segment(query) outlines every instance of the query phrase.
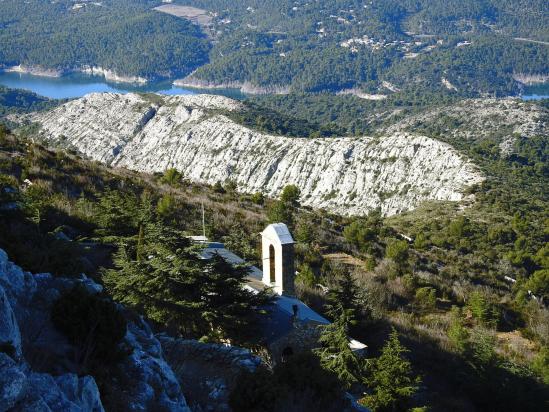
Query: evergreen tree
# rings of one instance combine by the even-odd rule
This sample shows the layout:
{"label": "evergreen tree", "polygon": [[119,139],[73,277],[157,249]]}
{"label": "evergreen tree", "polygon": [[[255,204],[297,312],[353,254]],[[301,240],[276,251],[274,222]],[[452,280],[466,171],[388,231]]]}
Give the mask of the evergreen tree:
{"label": "evergreen tree", "polygon": [[257,293],[243,287],[249,272],[249,267],[242,265],[234,265],[224,260],[221,256],[216,254],[205,264],[204,277],[201,287],[201,293],[205,308],[201,315],[202,319],[207,323],[210,337],[216,340],[230,339],[235,342],[248,342],[253,340],[256,329],[254,325],[258,318],[258,308],[266,308],[271,302],[271,298],[264,290]]}
{"label": "evergreen tree", "polygon": [[162,182],[167,184],[171,186],[177,186],[181,181],[183,177],[181,173],[178,170],[174,168],[168,168],[164,173],[164,174],[161,179]]}
{"label": "evergreen tree", "polygon": [[117,301],[135,307],[143,312],[151,319],[184,336],[196,338],[206,337],[218,341],[227,339],[238,342],[250,340],[257,329],[253,324],[264,307],[271,302],[266,292],[254,293],[244,288],[248,271],[247,267],[233,266],[216,255],[210,260],[201,259],[198,255],[195,247],[181,234],[165,227],[151,224],[145,230],[142,260],[134,259],[136,245],[129,242],[121,244],[115,258],[115,268],[106,270],[103,277],[106,287]]}
{"label": "evergreen tree", "polygon": [[136,259],[139,263],[143,261],[144,241],[144,226],[142,222],[139,226],[139,230],[138,235],[136,250]]}
{"label": "evergreen tree", "polygon": [[142,254],[146,257],[143,261],[134,260],[135,252],[133,243],[125,243],[120,245],[114,259],[115,268],[106,270],[103,276],[105,285],[115,300],[126,305],[132,306],[143,312],[151,319],[166,326],[176,332],[189,336],[195,336],[201,332],[200,314],[205,308],[200,292],[201,274],[203,265],[190,247],[190,243],[183,237],[178,241],[165,231],[151,225],[147,228],[145,243]]}
{"label": "evergreen tree", "polygon": [[293,231],[294,223],[294,215],[296,210],[300,205],[299,199],[300,195],[300,191],[298,187],[294,185],[289,185],[284,187],[279,200],[273,203],[269,208],[267,212],[269,222],[274,223],[283,222]]}
{"label": "evergreen tree", "polygon": [[483,325],[491,327],[496,327],[498,323],[500,314],[499,313],[497,306],[488,301],[487,297],[478,289],[471,294],[467,303],[467,307],[470,311],[475,319]]}
{"label": "evergreen tree", "polygon": [[348,390],[352,385],[361,382],[362,372],[362,366],[360,360],[349,346],[349,337],[348,339],[349,326],[352,320],[352,311],[343,309],[340,305],[336,310],[339,314],[338,318],[332,323],[323,327],[322,333],[319,339],[322,346],[318,351],[321,361],[322,366],[335,374]]}
{"label": "evergreen tree", "polygon": [[280,200],[284,203],[294,207],[299,207],[300,203],[299,199],[301,194],[300,190],[297,186],[293,185],[286,185],[281,193]]}
{"label": "evergreen tree", "polygon": [[285,223],[288,227],[292,228],[294,223],[294,219],[293,208],[288,206],[287,204],[281,201],[276,201],[268,208],[267,213],[268,221],[271,223]]}
{"label": "evergreen tree", "polygon": [[398,411],[408,409],[411,397],[415,394],[421,381],[419,377],[414,376],[412,370],[411,363],[405,358],[405,354],[409,351],[399,342],[397,331],[393,328],[388,341],[383,348],[380,357],[372,361],[370,365],[369,378],[365,383],[372,391],[369,395],[365,396],[360,402],[374,411]]}
{"label": "evergreen tree", "polygon": [[453,306],[451,312],[451,319],[447,334],[450,341],[459,353],[465,353],[468,348],[468,344],[469,334],[468,330],[465,328],[463,319],[462,312],[457,306]]}
{"label": "evergreen tree", "polygon": [[397,266],[397,271],[399,276],[403,274],[407,269],[408,267],[409,249],[409,245],[406,241],[394,239],[388,243],[386,250],[386,257],[394,262]]}
{"label": "evergreen tree", "polygon": [[331,316],[337,317],[340,312],[340,308],[348,312],[351,324],[356,324],[355,318],[360,310],[360,306],[358,296],[357,287],[351,273],[345,269],[339,275],[335,286],[328,292],[329,312]]}

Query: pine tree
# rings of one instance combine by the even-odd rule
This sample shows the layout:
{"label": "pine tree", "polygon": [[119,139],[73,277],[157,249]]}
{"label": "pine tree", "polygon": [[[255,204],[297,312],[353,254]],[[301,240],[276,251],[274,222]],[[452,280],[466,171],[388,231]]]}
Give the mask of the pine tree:
{"label": "pine tree", "polygon": [[257,308],[264,308],[268,306],[272,299],[264,290],[257,293],[243,287],[249,272],[249,267],[242,265],[234,265],[224,260],[221,256],[216,254],[206,264],[204,272],[204,280],[201,285],[201,293],[205,308],[201,315],[208,328],[208,336],[216,341],[229,339],[234,342],[248,342],[253,340],[256,329],[254,325],[258,318]]}
{"label": "pine tree", "polygon": [[459,353],[465,353],[468,348],[469,333],[464,324],[462,312],[457,306],[453,306],[451,312],[451,319],[447,334],[450,341]]}
{"label": "pine tree", "polygon": [[189,241],[178,232],[160,225],[149,224],[144,230],[144,242],[141,261],[133,257],[137,255],[135,243],[128,242],[120,245],[114,261],[115,268],[104,271],[103,279],[107,288],[115,300],[140,310],[153,320],[184,336],[195,338],[207,337],[214,340],[228,340],[239,342],[251,340],[257,329],[252,326],[258,315],[270,302],[270,297],[264,292],[256,294],[244,288],[248,269],[240,266],[234,267],[217,255],[208,261],[199,257],[195,246],[191,246]]}
{"label": "pine tree", "polygon": [[339,313],[338,308],[339,306],[350,313],[351,323],[354,324],[354,320],[357,314],[360,310],[360,306],[358,296],[358,289],[350,272],[346,270],[339,274],[335,287],[334,287],[328,292],[329,311],[332,316],[337,316]]}
{"label": "pine tree", "polygon": [[343,384],[348,389],[353,385],[361,381],[362,371],[362,366],[360,360],[349,346],[348,332],[350,323],[352,319],[351,311],[343,309],[340,305],[335,311],[339,313],[338,318],[331,324],[324,326],[319,341],[323,346],[317,351],[321,359],[321,363],[324,368],[335,373]]}
{"label": "pine tree", "polygon": [[411,397],[417,392],[420,381],[420,377],[414,377],[412,371],[410,362],[405,358],[405,354],[409,351],[399,342],[397,331],[393,328],[391,333],[389,339],[382,350],[380,357],[372,361],[370,365],[369,377],[365,383],[372,390],[371,394],[364,397],[360,402],[374,411],[394,411],[407,410],[408,405]]}

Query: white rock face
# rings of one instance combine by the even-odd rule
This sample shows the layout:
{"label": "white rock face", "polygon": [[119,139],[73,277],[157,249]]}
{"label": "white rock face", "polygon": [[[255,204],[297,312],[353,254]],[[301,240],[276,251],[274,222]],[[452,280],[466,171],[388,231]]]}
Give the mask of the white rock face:
{"label": "white rock face", "polygon": [[476,139],[486,137],[494,137],[504,142],[514,139],[514,135],[529,137],[547,135],[549,131],[549,110],[539,106],[516,99],[506,98],[508,99],[471,99],[452,105],[440,107],[415,115],[406,117],[379,132],[386,133],[400,133],[420,127],[433,127],[444,133],[446,138],[463,139]]}
{"label": "white rock face", "polygon": [[241,110],[241,104],[225,97],[204,95],[163,97],[159,96],[121,95],[109,93],[88,95],[46,113],[33,114],[26,119],[42,124],[41,136],[48,143],[73,147],[87,157],[112,165],[148,172],[161,172],[173,166],[193,181],[211,184],[229,179],[235,180],[240,191],[250,193],[261,191],[270,196],[277,196],[286,184],[295,184],[302,190],[302,204],[346,215],[361,215],[379,207],[388,215],[412,209],[425,200],[461,200],[465,188],[483,180],[477,168],[450,146],[430,138],[399,132],[380,137],[313,139],[289,138],[264,134],[235,123],[220,112]]}

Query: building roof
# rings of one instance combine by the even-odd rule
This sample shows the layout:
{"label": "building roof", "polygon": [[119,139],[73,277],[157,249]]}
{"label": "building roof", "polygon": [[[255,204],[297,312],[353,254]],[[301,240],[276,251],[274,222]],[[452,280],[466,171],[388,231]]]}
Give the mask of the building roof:
{"label": "building roof", "polygon": [[[268,344],[272,343],[285,336],[293,330],[293,317],[294,313],[293,306],[297,305],[297,319],[302,322],[307,323],[315,323],[319,325],[325,325],[331,323],[327,319],[323,317],[297,298],[284,295],[274,295],[274,304],[268,309],[268,314],[262,323],[262,333],[263,337]],[[210,259],[216,254],[220,255],[228,262],[234,264],[246,264],[245,260],[225,248],[223,243],[216,242],[206,243],[200,255],[205,259]],[[263,272],[255,266],[250,266],[250,270],[246,287],[250,290],[257,292],[268,287],[262,282]],[[349,345],[353,351],[359,351],[365,349],[367,346],[351,338]]]}
{"label": "building roof", "polygon": [[283,223],[275,223],[268,226],[262,233],[263,236],[269,238],[270,240],[277,241],[281,244],[291,244],[295,243],[293,238],[289,231],[288,227]]}
{"label": "building roof", "polygon": [[[205,259],[210,259],[216,254],[217,254],[224,258],[225,261],[234,265],[246,264],[247,262],[243,259],[225,248],[223,243],[214,242],[206,243],[206,247],[201,251],[201,256]],[[250,272],[249,277],[261,281],[262,277],[262,271],[255,266],[250,266]]]}

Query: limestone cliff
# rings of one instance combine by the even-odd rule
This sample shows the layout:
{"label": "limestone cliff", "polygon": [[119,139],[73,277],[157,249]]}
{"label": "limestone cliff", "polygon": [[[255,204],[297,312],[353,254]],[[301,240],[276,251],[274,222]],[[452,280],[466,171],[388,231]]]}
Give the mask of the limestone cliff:
{"label": "limestone cliff", "polygon": [[240,191],[251,193],[261,191],[270,196],[277,196],[285,185],[295,184],[302,190],[302,204],[342,214],[363,214],[379,206],[388,215],[412,209],[425,200],[461,200],[465,188],[483,180],[477,168],[449,145],[427,137],[401,132],[389,133],[382,137],[311,139],[274,136],[251,130],[234,122],[224,115],[229,111],[242,109],[241,104],[225,97],[202,95],[193,96],[123,95],[109,93],[88,95],[47,112],[30,115],[25,121],[40,123],[40,138],[49,144],[74,148],[85,156],[111,165],[149,172],[161,172],[174,166],[191,180],[210,184],[231,179],[237,183]]}
{"label": "limestone cliff", "polygon": [[538,105],[516,99],[508,98],[504,99],[469,99],[458,103],[431,109],[416,115],[408,116],[380,130],[381,133],[391,134],[422,130],[426,133],[437,134],[448,140],[457,140],[466,141],[471,140],[492,139],[498,142],[503,153],[509,153],[513,143],[517,136],[530,137],[547,135],[549,131],[549,110]]}
{"label": "limestone cliff", "polygon": [[[0,412],[8,411],[103,412],[102,398],[95,380],[92,376],[77,376],[78,368],[75,362],[77,350],[54,326],[50,318],[51,306],[64,292],[79,284],[92,294],[101,293],[102,287],[83,275],[80,279],[56,278],[49,274],[31,274],[9,261],[5,252],[0,249]],[[112,392],[122,400],[126,411],[157,410],[179,412],[190,411],[173,371],[164,359],[161,346],[148,325],[137,315],[128,320],[127,329],[123,344],[129,355],[117,364],[116,373],[109,371],[114,376],[109,385]]]}

